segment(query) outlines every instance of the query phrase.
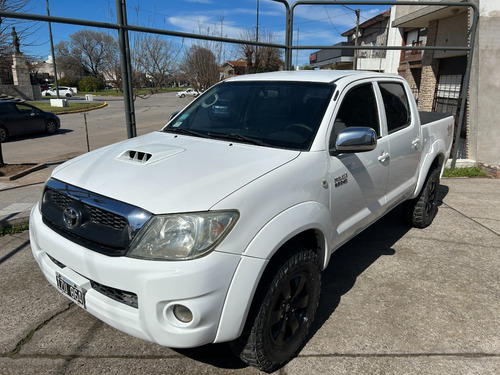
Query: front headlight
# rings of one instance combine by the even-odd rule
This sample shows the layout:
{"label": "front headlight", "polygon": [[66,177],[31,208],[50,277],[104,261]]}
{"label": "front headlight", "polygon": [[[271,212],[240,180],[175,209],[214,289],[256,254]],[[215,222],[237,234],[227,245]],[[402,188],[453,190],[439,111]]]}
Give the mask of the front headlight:
{"label": "front headlight", "polygon": [[215,212],[167,215],[153,216],[141,231],[131,245],[127,256],[137,258],[153,260],[187,260],[200,257],[212,251],[223,239],[227,235],[238,219],[238,213],[233,211]]}

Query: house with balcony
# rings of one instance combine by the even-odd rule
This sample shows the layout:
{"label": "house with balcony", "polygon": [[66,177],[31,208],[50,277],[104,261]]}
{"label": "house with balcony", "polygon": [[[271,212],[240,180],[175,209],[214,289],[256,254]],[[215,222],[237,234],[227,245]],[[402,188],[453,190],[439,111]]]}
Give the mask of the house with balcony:
{"label": "house with balcony", "polygon": [[[347,37],[347,41],[336,44],[340,49],[323,49],[315,52],[310,55],[310,63],[311,67],[323,69],[352,69],[391,73],[396,73],[399,61],[399,51],[387,51],[368,49],[364,50],[342,49],[341,46],[353,46],[356,42],[356,26],[340,35]],[[358,28],[357,41],[357,45],[370,47],[375,46],[401,45],[401,36],[399,30],[391,28],[390,25],[393,19],[393,8],[371,18],[360,24]]]}

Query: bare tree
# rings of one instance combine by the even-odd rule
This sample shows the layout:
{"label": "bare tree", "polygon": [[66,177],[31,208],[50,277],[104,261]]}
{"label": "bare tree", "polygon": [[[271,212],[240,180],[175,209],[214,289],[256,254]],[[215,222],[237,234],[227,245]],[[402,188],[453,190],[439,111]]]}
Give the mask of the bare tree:
{"label": "bare tree", "polygon": [[85,71],[94,76],[102,78],[105,72],[113,67],[118,53],[118,48],[116,40],[111,36],[105,32],[84,29],[76,32],[70,35],[70,41],[65,41],[61,42],[56,45],[56,58],[58,65],[69,67],[77,65],[79,70]]}
{"label": "bare tree", "polygon": [[[146,98],[158,92],[165,87],[176,73],[179,56],[181,49],[172,40],[168,40],[158,35],[154,35],[139,33],[134,39],[134,46],[132,56],[131,56],[134,74],[133,76],[134,96],[144,98]],[[138,92],[141,87],[149,87],[148,93],[140,95]]]}
{"label": "bare tree", "polygon": [[198,90],[202,89],[206,89],[218,82],[220,78],[219,66],[216,60],[214,53],[208,49],[197,45],[193,45],[185,52],[183,63],[183,70],[186,77]]}
{"label": "bare tree", "polygon": [[[246,44],[241,44],[238,49],[239,53],[244,56],[246,63],[246,73],[252,73],[274,71],[280,70],[283,66],[283,52],[281,49],[270,47],[257,46]],[[271,31],[266,31],[262,30],[259,34],[259,42],[274,43],[276,42],[275,37]],[[240,39],[247,40],[256,40],[255,30],[245,30],[240,34]]]}
{"label": "bare tree", "polygon": [[[8,55],[14,51],[14,47],[12,41],[11,30],[14,25],[16,27],[16,31],[22,44],[24,44],[23,41],[32,31],[34,24],[33,22],[16,19],[0,17],[0,58]],[[30,4],[31,0],[0,0],[0,10],[8,12],[19,12],[21,13],[30,11]]]}

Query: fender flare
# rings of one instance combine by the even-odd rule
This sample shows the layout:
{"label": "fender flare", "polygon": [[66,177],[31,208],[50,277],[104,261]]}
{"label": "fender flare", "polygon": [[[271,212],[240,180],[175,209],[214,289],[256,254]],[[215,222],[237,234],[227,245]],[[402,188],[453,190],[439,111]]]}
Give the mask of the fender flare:
{"label": "fender flare", "polygon": [[417,197],[421,190],[432,167],[437,159],[437,166],[442,169],[440,172],[442,176],[444,165],[444,156],[446,153],[446,147],[445,142],[441,139],[437,139],[430,147],[429,152],[425,155],[424,159],[421,163],[420,170],[418,176],[417,183],[414,191],[410,199]]}
{"label": "fender flare", "polygon": [[[331,218],[327,207],[317,202],[304,202],[281,212],[268,222],[256,235],[245,250],[234,274],[226,296],[220,319],[217,333],[214,342],[223,342],[233,340],[240,336],[243,329],[256,291],[262,276],[270,259],[286,242],[304,231],[312,229],[322,234],[318,240],[318,249],[312,249],[318,252],[318,258],[323,266],[322,268],[326,267],[329,259],[328,243],[333,232],[331,228],[327,228],[324,223],[331,223]],[[278,237],[277,233],[287,233]]]}

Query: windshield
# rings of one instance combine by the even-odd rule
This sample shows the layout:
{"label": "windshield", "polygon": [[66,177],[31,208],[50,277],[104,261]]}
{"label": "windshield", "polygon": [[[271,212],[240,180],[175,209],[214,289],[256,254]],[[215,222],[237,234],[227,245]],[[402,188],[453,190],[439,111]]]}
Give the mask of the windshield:
{"label": "windshield", "polygon": [[260,81],[250,82],[224,82],[213,87],[183,111],[162,130],[166,132],[174,132],[194,136],[221,139],[272,147],[305,151],[310,148],[330,100],[334,88],[334,84],[304,82]]}

